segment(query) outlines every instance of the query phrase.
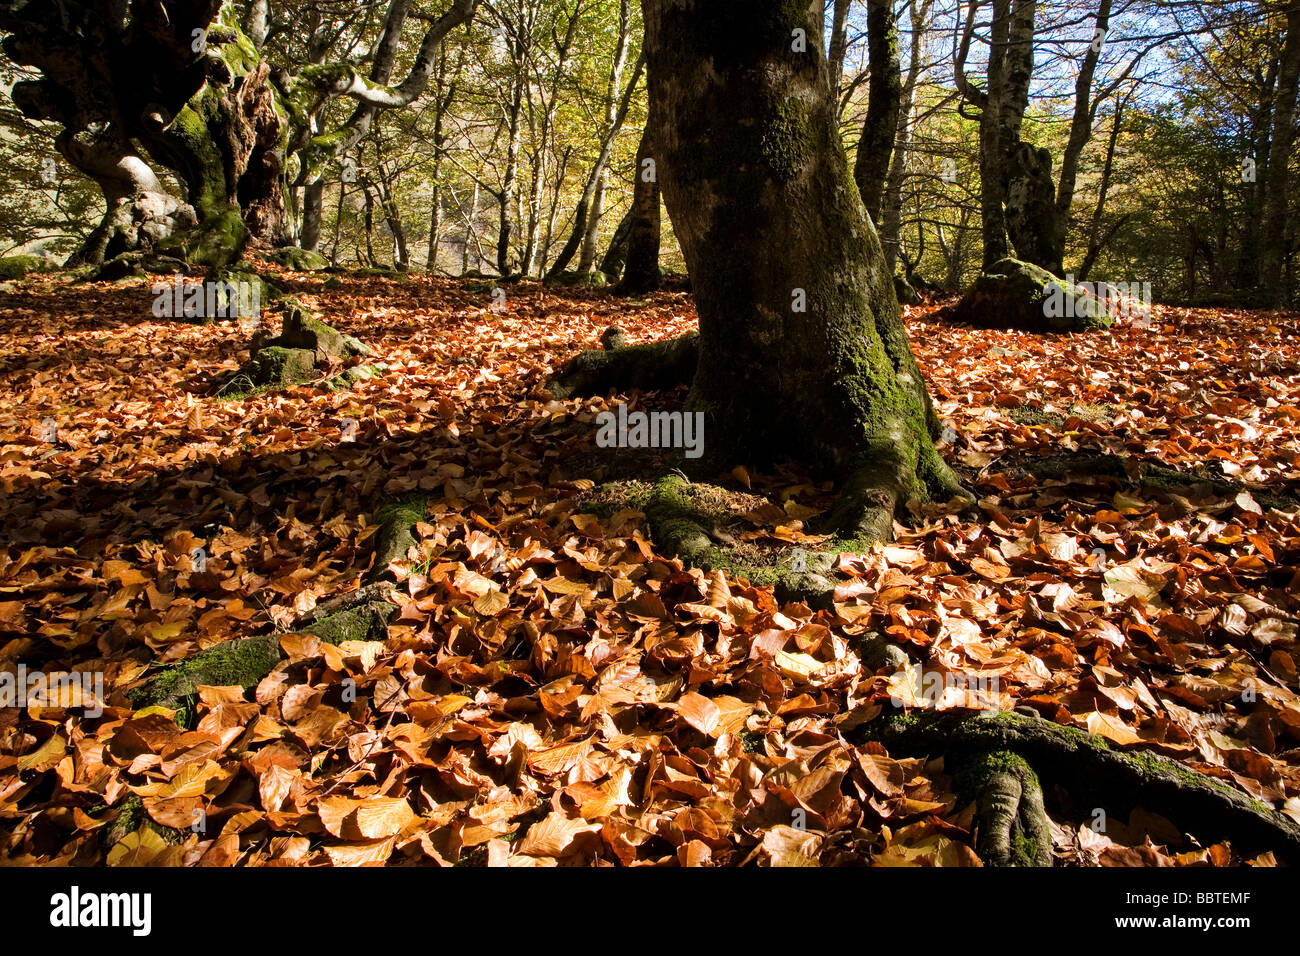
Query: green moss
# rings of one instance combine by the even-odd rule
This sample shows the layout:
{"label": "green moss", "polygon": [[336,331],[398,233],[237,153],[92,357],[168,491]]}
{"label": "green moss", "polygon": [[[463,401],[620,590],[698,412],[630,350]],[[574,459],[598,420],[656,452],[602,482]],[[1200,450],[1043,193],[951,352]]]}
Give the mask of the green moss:
{"label": "green moss", "polygon": [[183,831],[161,825],[152,820],[145,809],[141,797],[132,793],[125,797],[118,808],[114,820],[100,832],[100,846],[107,851],[128,835],[146,827],[159,835],[168,845],[178,845],[186,839]]}
{"label": "green moss", "polygon": [[954,774],[954,785],[958,793],[966,800],[976,800],[983,791],[991,775],[1002,773],[1032,781],[1035,787],[1039,786],[1038,779],[1031,766],[1020,755],[1008,750],[997,750],[976,754],[961,760]]}
{"label": "green moss", "polygon": [[[282,634],[274,633],[220,643],[200,652],[190,659],[166,667],[151,680],[127,694],[133,707],[162,706],[175,711],[175,720],[182,727],[189,727],[194,719],[198,685],[254,687],[282,660],[280,645]],[[300,633],[313,634],[325,643],[336,644],[351,640],[382,640],[387,636],[386,621],[396,609],[385,602],[371,602],[342,610],[302,628]]]}
{"label": "green moss", "polygon": [[175,720],[182,726],[187,726],[192,722],[197,685],[250,687],[256,685],[281,659],[278,634],[230,641],[213,646],[190,659],[168,667],[146,684],[130,693],[131,704],[138,708],[157,705],[176,711]]}
{"label": "green moss", "polygon": [[797,176],[816,149],[817,139],[807,109],[800,101],[791,99],[777,104],[762,131],[760,139],[760,150],[763,159],[779,181],[787,181]]}
{"label": "green moss", "polygon": [[30,273],[41,271],[44,266],[44,261],[41,256],[25,255],[0,257],[0,280],[11,280],[20,278]]}
{"label": "green moss", "polygon": [[414,530],[416,524],[425,519],[428,513],[428,499],[422,495],[395,501],[378,508],[374,520],[380,526],[375,547],[375,555],[367,577],[372,581],[389,576],[388,567],[391,562],[404,560],[410,548],[416,544]]}
{"label": "green moss", "polygon": [[1011,858],[1010,865],[1018,867],[1029,867],[1037,865],[1039,853],[1039,845],[1037,841],[1022,831],[1017,830],[1011,837]]}

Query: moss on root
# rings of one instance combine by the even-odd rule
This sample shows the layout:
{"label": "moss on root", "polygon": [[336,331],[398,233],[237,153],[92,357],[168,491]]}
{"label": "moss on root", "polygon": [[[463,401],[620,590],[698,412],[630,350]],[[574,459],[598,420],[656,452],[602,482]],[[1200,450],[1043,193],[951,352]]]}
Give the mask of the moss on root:
{"label": "moss on root", "polygon": [[100,845],[106,852],[127,836],[145,827],[155,832],[169,845],[178,845],[184,841],[185,836],[183,831],[161,825],[152,820],[145,809],[142,798],[135,794],[129,794],[122,801],[116,812],[114,819],[100,831]]}
{"label": "moss on root", "polygon": [[[189,726],[193,721],[198,686],[238,686],[248,689],[256,686],[283,659],[280,648],[281,632],[224,642],[200,652],[190,659],[168,666],[145,684],[131,691],[128,695],[133,707],[160,706],[175,711],[175,720],[182,726]],[[393,605],[377,601],[343,609],[301,628],[296,632],[314,635],[325,643],[336,644],[351,640],[382,640],[387,636],[386,622],[395,609]]]}
{"label": "moss on root", "polygon": [[1150,752],[1115,749],[1102,737],[1035,717],[1006,712],[972,715],[967,712],[913,712],[903,715],[891,715],[874,720],[850,733],[856,741],[876,740],[898,755],[943,755],[957,766],[987,754],[1012,753],[1077,799],[1084,799],[1114,815],[1127,814],[1138,807],[1155,808],[1204,840],[1228,840],[1246,852],[1272,851],[1290,863],[1300,862],[1300,825],[1223,783],[1182,764]]}
{"label": "moss on root", "polygon": [[380,527],[377,537],[373,562],[367,576],[367,582],[375,582],[393,577],[388,567],[391,562],[404,559],[410,548],[416,544],[415,525],[426,518],[428,511],[428,501],[423,495],[388,503],[377,510],[375,518]]}

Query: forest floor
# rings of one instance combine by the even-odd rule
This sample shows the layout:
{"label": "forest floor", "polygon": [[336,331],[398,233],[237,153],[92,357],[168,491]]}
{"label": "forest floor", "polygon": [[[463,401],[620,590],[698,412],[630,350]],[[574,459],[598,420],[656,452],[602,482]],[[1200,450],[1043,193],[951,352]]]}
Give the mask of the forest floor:
{"label": "forest floor", "polygon": [[[290,276],[285,286],[326,321],[373,346],[383,374],[343,392],[306,385],[232,401],[208,397],[213,381],[248,357],[249,331],[233,321],[199,325],[153,317],[149,282],[89,285],[36,276],[0,290],[0,669],[103,674],[102,709],[83,697],[0,709],[0,863],[255,865],[571,864],[976,865],[970,801],[959,799],[941,758],[893,758],[878,744],[850,745],[844,734],[894,706],[1033,708],[1040,716],[1106,736],[1116,748],[1168,755],[1300,820],[1300,440],[1300,315],[1157,307],[1153,323],[1060,338],[966,329],[934,320],[938,303],[906,310],[912,343],[950,433],[945,452],[980,500],[979,521],[937,505],[918,508],[890,545],[842,558],[834,612],[775,604],[772,589],[720,571],[689,570],[655,550],[642,512],[591,508],[597,412],[621,402],[672,408],[682,394],[554,401],[541,389],[548,373],[615,323],[636,343],[681,335],[696,322],[684,292],[625,302],[604,293],[509,285],[504,310],[492,311],[491,282],[406,278]],[[1114,815],[1045,781],[1058,865],[1272,865],[1272,853],[1245,858],[1229,845],[1198,845],[1195,820],[1166,821],[1154,806]],[[291,630],[316,604],[358,587],[372,559],[379,506],[420,492],[429,496],[417,551],[394,568],[403,605],[383,640],[330,645]],[[133,711],[127,693],[163,666],[230,638],[280,631],[284,661],[254,689],[203,687],[191,731],[158,709]],[[812,546],[831,489],[796,470],[736,471],[719,482],[754,504],[735,518],[754,547]],[[872,630],[903,647],[927,679],[865,670],[853,648]]]}

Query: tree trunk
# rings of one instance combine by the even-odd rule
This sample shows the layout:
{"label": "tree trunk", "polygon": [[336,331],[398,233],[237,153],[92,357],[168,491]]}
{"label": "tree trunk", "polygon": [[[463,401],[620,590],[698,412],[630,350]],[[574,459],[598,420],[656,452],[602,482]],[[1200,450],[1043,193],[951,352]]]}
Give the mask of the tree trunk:
{"label": "tree trunk", "polygon": [[1050,240],[1051,247],[1050,254],[1059,274],[1064,258],[1067,228],[1076,187],[1079,161],[1085,146],[1091,140],[1096,110],[1092,95],[1092,84],[1109,29],[1112,0],[1099,0],[1093,39],[1084,57],[1075,85],[1075,101],[1069,137],[1062,155],[1062,165],[1056,196],[1055,217],[1049,224],[1053,230]]}
{"label": "tree trunk", "polygon": [[496,256],[497,269],[501,276],[508,276],[511,271],[511,260],[512,226],[511,213],[514,202],[519,161],[520,137],[520,118],[522,106],[522,88],[520,79],[515,85],[507,119],[508,127],[508,139],[505,172],[499,196],[499,223]]}
{"label": "tree trunk", "polygon": [[[720,463],[794,456],[838,475],[843,491],[832,520],[844,533],[889,538],[895,510],[909,499],[959,494],[958,485],[930,438],[938,424],[905,335],[878,237],[863,208],[840,146],[821,33],[822,2],[795,4],[774,0],[643,0],[650,79],[651,119],[663,194],[691,275],[700,325],[700,357],[687,408],[706,414],[707,460]],[[808,39],[805,53],[792,52],[791,36],[802,28]]]}
{"label": "tree trunk", "polygon": [[847,46],[847,20],[853,0],[834,0],[831,37],[829,45],[829,80],[833,94],[838,98]]}
{"label": "tree trunk", "polygon": [[629,208],[617,226],[606,252],[600,263],[599,269],[609,279],[617,278],[621,275],[626,264],[633,216],[633,209]]}
{"label": "tree trunk", "polygon": [[859,142],[854,174],[866,210],[874,225],[880,223],[885,182],[894,148],[902,96],[902,83],[897,42],[897,27],[892,0],[868,0],[868,41],[870,74],[868,107],[861,138]]}
{"label": "tree trunk", "polygon": [[651,128],[647,126],[641,139],[636,159],[636,170],[627,259],[624,276],[616,290],[619,294],[636,295],[656,290],[660,284],[659,260],[661,236],[660,208],[661,204],[657,165],[655,160]]}
{"label": "tree trunk", "polygon": [[1266,190],[1266,204],[1261,239],[1262,304],[1271,308],[1286,308],[1289,296],[1284,267],[1287,257],[1288,193],[1289,165],[1294,133],[1297,88],[1300,83],[1300,4],[1292,3],[1286,14],[1286,37],[1278,76],[1273,114],[1273,131]]}
{"label": "tree trunk", "polygon": [[[985,271],[1011,254],[1004,205],[1006,199],[1004,130],[1000,121],[1007,92],[1006,72],[1011,13],[1009,0],[993,0],[992,18],[990,30],[990,48],[985,100],[981,105],[979,135],[980,145],[979,160],[981,180],[981,207],[983,246],[983,267]],[[976,5],[972,3],[969,16],[974,17]]]}
{"label": "tree trunk", "polygon": [[911,19],[912,27],[908,73],[902,88],[895,147],[887,176],[880,221],[878,226],[889,270],[894,271],[899,250],[903,183],[906,175],[906,160],[911,145],[914,92],[920,75],[925,30],[929,22],[929,13],[933,0],[920,0],[912,5]]}
{"label": "tree trunk", "polygon": [[300,247],[305,251],[314,252],[318,250],[323,216],[323,197],[325,186],[324,179],[319,179],[306,185],[303,190],[303,204],[302,223],[299,240]]}

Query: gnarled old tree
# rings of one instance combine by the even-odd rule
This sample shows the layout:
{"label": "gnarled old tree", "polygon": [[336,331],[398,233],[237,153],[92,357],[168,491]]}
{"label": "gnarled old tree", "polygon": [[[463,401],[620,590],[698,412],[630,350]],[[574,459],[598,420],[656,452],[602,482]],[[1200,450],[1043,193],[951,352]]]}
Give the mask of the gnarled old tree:
{"label": "gnarled old tree", "polygon": [[[664,199],[690,272],[699,318],[699,337],[628,347],[580,354],[550,384],[553,395],[660,386],[693,376],[686,409],[705,413],[706,459],[714,468],[779,456],[792,456],[837,474],[842,492],[831,521],[841,533],[878,539],[889,537],[897,507],[910,498],[950,498],[964,494],[931,440],[937,423],[907,340],[882,249],[841,150],[821,36],[821,0],[643,0],[652,128]],[[962,790],[978,803],[978,843],[985,862],[1051,865],[1050,831],[1034,767],[1067,776],[1083,790],[1099,784],[1199,818],[1213,805],[1210,826],[1228,828],[1255,842],[1273,839],[1300,850],[1300,827],[1203,777],[1154,758],[1143,763],[1111,750],[1102,739],[1034,717],[913,714],[902,724],[881,718],[856,731],[886,743],[892,752],[948,753]],[[657,542],[689,559],[701,550],[687,520],[656,521],[660,482],[647,509]],[[893,663],[907,662],[900,648],[891,648]]]}
{"label": "gnarled old tree", "polygon": [[[879,240],[864,209],[840,143],[821,35],[821,3],[742,2],[738,0],[644,0],[651,128],[663,197],[689,270],[700,322],[698,345],[687,339],[659,348],[692,382],[687,409],[705,412],[708,461],[721,464],[796,457],[839,477],[842,493],[833,521],[844,535],[889,538],[896,509],[910,499],[943,500],[965,495],[932,441],[940,428],[907,340]],[[666,368],[637,347],[579,356],[552,384],[560,394],[642,385],[641,374],[662,383]]]}
{"label": "gnarled old tree", "polygon": [[[392,0],[367,79],[348,63],[317,63],[297,73],[263,58],[262,47],[276,20],[270,0],[128,0],[91,4],[41,0],[8,0],[0,5],[0,28],[8,33],[2,47],[9,60],[33,74],[15,85],[12,99],[27,117],[58,123],[57,148],[72,166],[99,183],[108,207],[103,221],[72,261],[96,263],[128,251],[165,253],[198,265],[221,266],[237,258],[250,236],[272,246],[290,243],[298,232],[290,197],[293,186],[316,183],[326,165],[364,135],[377,111],[409,105],[424,91],[437,49],[448,31],[472,17],[478,0],[455,0],[440,18],[416,13],[413,0]],[[411,70],[399,85],[388,86],[403,24],[416,15],[430,21]],[[351,97],[359,105],[341,129],[321,130],[318,125],[323,103],[335,96]],[[160,170],[173,172],[185,188],[184,201],[165,192]]]}

